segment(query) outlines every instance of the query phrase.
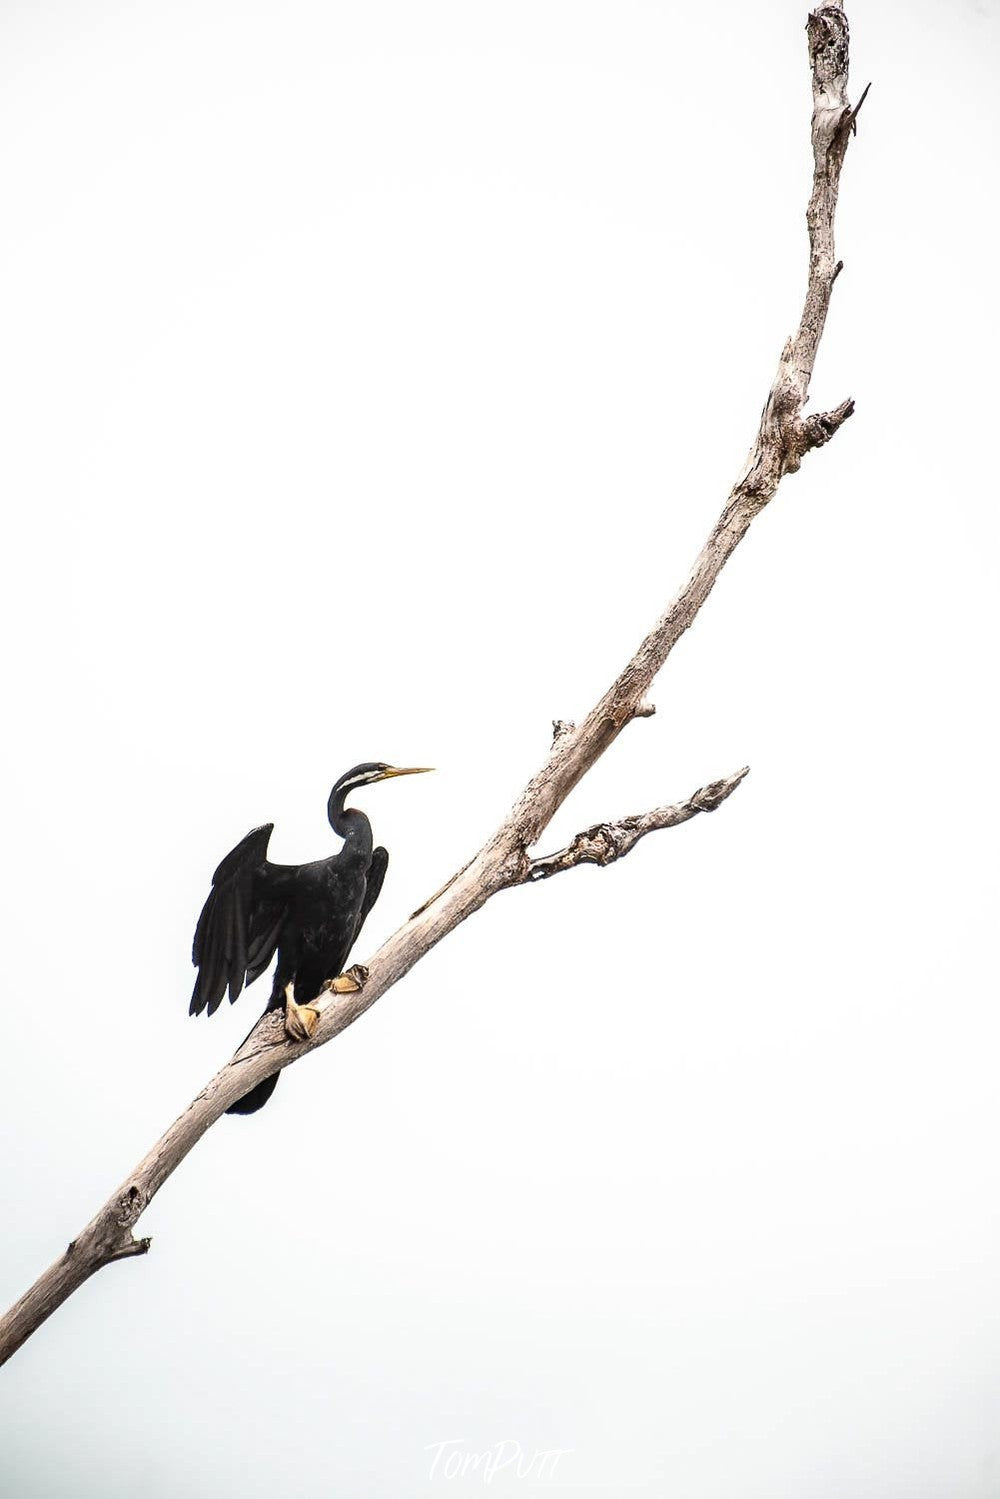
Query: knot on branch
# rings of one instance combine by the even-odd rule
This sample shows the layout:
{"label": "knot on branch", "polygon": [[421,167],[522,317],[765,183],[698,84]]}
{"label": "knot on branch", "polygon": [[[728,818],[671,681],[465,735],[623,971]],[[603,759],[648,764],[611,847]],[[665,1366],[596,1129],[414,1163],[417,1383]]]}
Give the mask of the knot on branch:
{"label": "knot on branch", "polygon": [[146,1194],[140,1187],[133,1183],[123,1192],[118,1201],[118,1212],[116,1218],[117,1225],[122,1228],[131,1228],[145,1209],[149,1200]]}
{"label": "knot on branch", "polygon": [[591,862],[604,867],[623,856],[637,840],[640,818],[632,816],[613,822],[605,822],[594,825],[575,836],[569,847],[570,854],[576,861]]}
{"label": "knot on branch", "polygon": [[[632,818],[616,823],[599,823],[576,834],[566,849],[548,859],[525,860],[517,883],[533,882],[546,878],[560,870],[570,868],[582,863],[589,863],[604,867],[621,857],[637,838],[634,828],[636,819]],[[626,831],[626,822],[633,826]]]}
{"label": "knot on branch", "polygon": [[146,1254],[151,1244],[151,1238],[135,1239],[131,1233],[132,1226],[148,1205],[151,1193],[133,1181],[109,1202],[80,1238],[70,1245],[70,1253],[82,1252],[85,1259],[99,1266],[127,1257]]}

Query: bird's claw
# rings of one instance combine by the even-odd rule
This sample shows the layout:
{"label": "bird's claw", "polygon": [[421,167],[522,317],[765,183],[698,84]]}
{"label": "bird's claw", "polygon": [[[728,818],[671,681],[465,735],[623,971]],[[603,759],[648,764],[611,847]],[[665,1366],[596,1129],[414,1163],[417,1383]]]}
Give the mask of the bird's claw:
{"label": "bird's claw", "polygon": [[285,992],[285,1032],[292,1040],[303,1041],[311,1039],[319,1023],[320,1011],[313,1005],[298,1005],[294,998],[294,984],[288,983]]}
{"label": "bird's claw", "polygon": [[330,996],[360,992],[368,978],[368,968],[356,963],[344,973],[325,982],[317,999],[305,1005],[297,1004],[294,997],[294,983],[289,983],[285,989],[285,1032],[292,1039],[298,1041],[310,1040],[314,1035],[323,1012],[331,1004]]}
{"label": "bird's claw", "polygon": [[368,970],[366,966],[361,964],[355,964],[344,973],[326,982],[324,988],[335,994],[344,994],[360,992],[368,978]]}

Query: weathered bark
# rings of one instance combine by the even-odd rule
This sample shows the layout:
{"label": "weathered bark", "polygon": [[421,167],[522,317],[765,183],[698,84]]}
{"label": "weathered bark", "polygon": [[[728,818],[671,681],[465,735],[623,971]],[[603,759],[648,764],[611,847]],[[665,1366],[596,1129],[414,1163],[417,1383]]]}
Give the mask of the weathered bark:
{"label": "weathered bark", "polygon": [[216,1074],[68,1248],[0,1322],[0,1363],[7,1359],[40,1324],[95,1271],[117,1259],[146,1253],[150,1240],[133,1238],[133,1227],[161,1185],[226,1108],[263,1079],[334,1038],[362,1014],[438,942],[500,890],[544,878],[582,862],[605,864],[625,854],[645,833],[677,824],[720,804],[741,782],[746,770],[703,788],[685,803],[586,830],[559,853],[534,859],[529,852],[572,789],[630,721],[652,713],[644,698],[660,668],[709,595],[722,568],[757,515],[772,498],[783,475],[797,470],[806,452],[827,442],[854,410],[850,399],[825,414],[802,415],[839,264],[835,259],[833,228],[841,168],[858,111],[847,103],[848,25],[840,0],[831,0],[809,14],[807,29],[813,92],[812,139],[815,173],[807,213],[810,253],[807,291],[799,328],[784,348],[747,463],[697,559],[686,583],[587,718],[578,725],[557,722],[549,756],[494,836],[450,882],[383,944],[370,962],[368,979],[360,993],[329,997],[312,1039],[295,1043],[285,1035],[281,1014],[265,1016],[232,1060]]}

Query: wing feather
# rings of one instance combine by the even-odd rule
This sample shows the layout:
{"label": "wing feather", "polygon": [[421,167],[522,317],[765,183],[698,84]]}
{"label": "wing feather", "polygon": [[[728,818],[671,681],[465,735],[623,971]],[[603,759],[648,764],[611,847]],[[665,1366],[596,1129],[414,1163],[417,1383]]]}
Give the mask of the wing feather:
{"label": "wing feather", "polygon": [[[284,907],[277,908],[272,923],[253,935],[248,951],[246,979],[247,984],[251,983],[266,969],[277,946],[281,928],[284,921],[286,912]],[[276,907],[267,908],[273,911]]]}
{"label": "wing feather", "polygon": [[274,898],[268,876],[274,869],[265,858],[273,823],[252,830],[222,861],[214,873],[212,887],[196,926],[191,958],[198,970],[190,1004],[190,1014],[215,1013],[228,989],[231,1002],[236,1000],[243,987],[266,969],[275,951],[286,912],[284,904]]}
{"label": "wing feather", "polygon": [[362,902],[354,935],[356,939],[382,888],[387,870],[388,862],[388,851],[382,846],[377,846],[373,850],[366,878],[365,896]]}

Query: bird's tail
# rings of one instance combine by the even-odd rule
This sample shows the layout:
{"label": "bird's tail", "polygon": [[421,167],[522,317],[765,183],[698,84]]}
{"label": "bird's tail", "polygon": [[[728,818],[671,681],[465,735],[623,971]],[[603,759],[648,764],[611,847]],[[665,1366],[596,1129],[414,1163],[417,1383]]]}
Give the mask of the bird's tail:
{"label": "bird's tail", "polygon": [[243,1115],[251,1114],[261,1109],[271,1096],[277,1084],[279,1073],[275,1073],[266,1078],[228,1108],[225,1113]]}
{"label": "bird's tail", "polygon": [[[240,1098],[226,1110],[227,1114],[247,1115],[256,1112],[264,1106],[274,1091],[280,1074],[276,1071]],[[264,1012],[265,1015],[282,1006],[284,1002],[284,996],[276,977],[269,1002]],[[240,1049],[250,1037],[260,1022],[258,1020],[244,1039]]]}

